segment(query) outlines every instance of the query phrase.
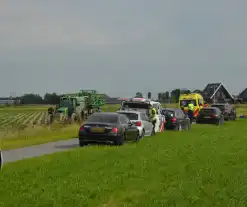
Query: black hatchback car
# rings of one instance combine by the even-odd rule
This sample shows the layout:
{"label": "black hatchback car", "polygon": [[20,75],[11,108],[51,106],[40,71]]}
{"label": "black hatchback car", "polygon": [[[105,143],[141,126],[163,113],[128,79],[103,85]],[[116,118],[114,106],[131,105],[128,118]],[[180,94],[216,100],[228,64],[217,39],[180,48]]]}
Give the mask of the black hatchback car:
{"label": "black hatchback car", "polygon": [[224,116],[224,118],[226,121],[231,120],[236,120],[236,109],[231,105],[227,103],[214,103],[216,104],[212,104],[211,107],[216,107],[220,109]]}
{"label": "black hatchback car", "polygon": [[189,130],[191,127],[190,120],[186,114],[180,109],[170,108],[164,108],[161,110],[161,114],[165,116],[165,121],[166,119],[165,125],[165,129],[169,130],[170,129],[178,131],[187,130]]}
{"label": "black hatchback car", "polygon": [[220,109],[216,107],[205,107],[207,108],[203,108],[200,110],[196,119],[196,123],[199,124],[204,123],[209,124],[213,124],[220,125],[224,123],[224,116]]}
{"label": "black hatchback car", "polygon": [[84,146],[90,143],[111,142],[116,145],[123,145],[125,141],[130,140],[134,140],[139,141],[139,132],[136,126],[131,123],[127,116],[122,114],[111,112],[105,113],[107,112],[101,112],[99,113],[95,113],[88,117],[87,121],[80,127],[79,132],[79,142],[80,146]]}

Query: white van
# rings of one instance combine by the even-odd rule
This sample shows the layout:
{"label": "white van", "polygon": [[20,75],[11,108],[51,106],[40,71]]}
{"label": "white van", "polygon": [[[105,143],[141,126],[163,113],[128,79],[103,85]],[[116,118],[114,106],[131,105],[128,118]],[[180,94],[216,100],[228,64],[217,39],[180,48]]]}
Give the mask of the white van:
{"label": "white van", "polygon": [[118,100],[122,100],[121,107],[120,105],[120,110],[128,110],[145,111],[147,114],[149,111],[149,105],[151,104],[154,109],[155,107],[158,116],[159,118],[157,124],[156,122],[155,132],[159,132],[163,131],[164,127],[165,118],[161,113],[161,109],[162,107],[160,103],[158,102],[152,101],[148,99],[142,98],[132,98],[128,99],[120,99]]}

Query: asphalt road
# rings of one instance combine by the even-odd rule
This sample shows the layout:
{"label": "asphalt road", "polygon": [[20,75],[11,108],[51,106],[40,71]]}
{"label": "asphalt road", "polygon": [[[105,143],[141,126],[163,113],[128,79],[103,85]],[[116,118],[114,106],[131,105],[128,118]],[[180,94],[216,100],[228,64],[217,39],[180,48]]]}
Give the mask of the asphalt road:
{"label": "asphalt road", "polygon": [[74,148],[79,147],[78,143],[78,139],[71,139],[69,140],[53,142],[48,143],[35,146],[26,147],[17,149],[3,151],[3,161],[4,163],[13,162],[19,160],[21,160],[27,158],[37,157],[42,155],[49,154],[56,152],[68,150],[72,148]]}
{"label": "asphalt road", "polygon": [[48,143],[39,145],[21,148],[10,150],[3,151],[3,159],[4,163],[12,162],[20,160],[27,158],[37,157],[42,155],[49,154],[56,152],[68,150],[74,148],[79,147],[78,140],[79,139],[71,139],[69,140],[53,142]]}

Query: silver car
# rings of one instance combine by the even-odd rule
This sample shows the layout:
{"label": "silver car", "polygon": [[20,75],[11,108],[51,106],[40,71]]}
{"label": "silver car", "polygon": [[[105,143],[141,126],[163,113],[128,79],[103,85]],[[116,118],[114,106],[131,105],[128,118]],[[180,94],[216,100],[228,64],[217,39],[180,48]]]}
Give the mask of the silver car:
{"label": "silver car", "polygon": [[146,113],[144,112],[137,111],[131,110],[127,111],[125,110],[121,110],[116,112],[119,113],[126,115],[132,123],[136,126],[139,131],[139,135],[141,139],[142,138],[145,136],[151,136],[153,133],[153,126],[151,122],[150,122],[148,117]]}

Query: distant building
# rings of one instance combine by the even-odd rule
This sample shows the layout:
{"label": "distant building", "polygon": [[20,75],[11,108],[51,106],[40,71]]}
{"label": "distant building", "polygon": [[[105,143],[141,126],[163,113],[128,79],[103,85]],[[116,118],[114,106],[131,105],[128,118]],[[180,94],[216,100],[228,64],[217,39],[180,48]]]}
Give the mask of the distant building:
{"label": "distant building", "polygon": [[211,103],[215,102],[220,103],[234,103],[235,101],[235,99],[234,98],[226,88],[223,83],[209,83],[202,92],[203,97],[206,102]]}
{"label": "distant building", "polygon": [[7,99],[0,99],[0,105],[5,105],[10,104],[10,105],[15,103],[15,100]]}
{"label": "distant building", "polygon": [[243,102],[247,102],[247,88],[245,89],[239,94],[239,98],[242,98]]}

